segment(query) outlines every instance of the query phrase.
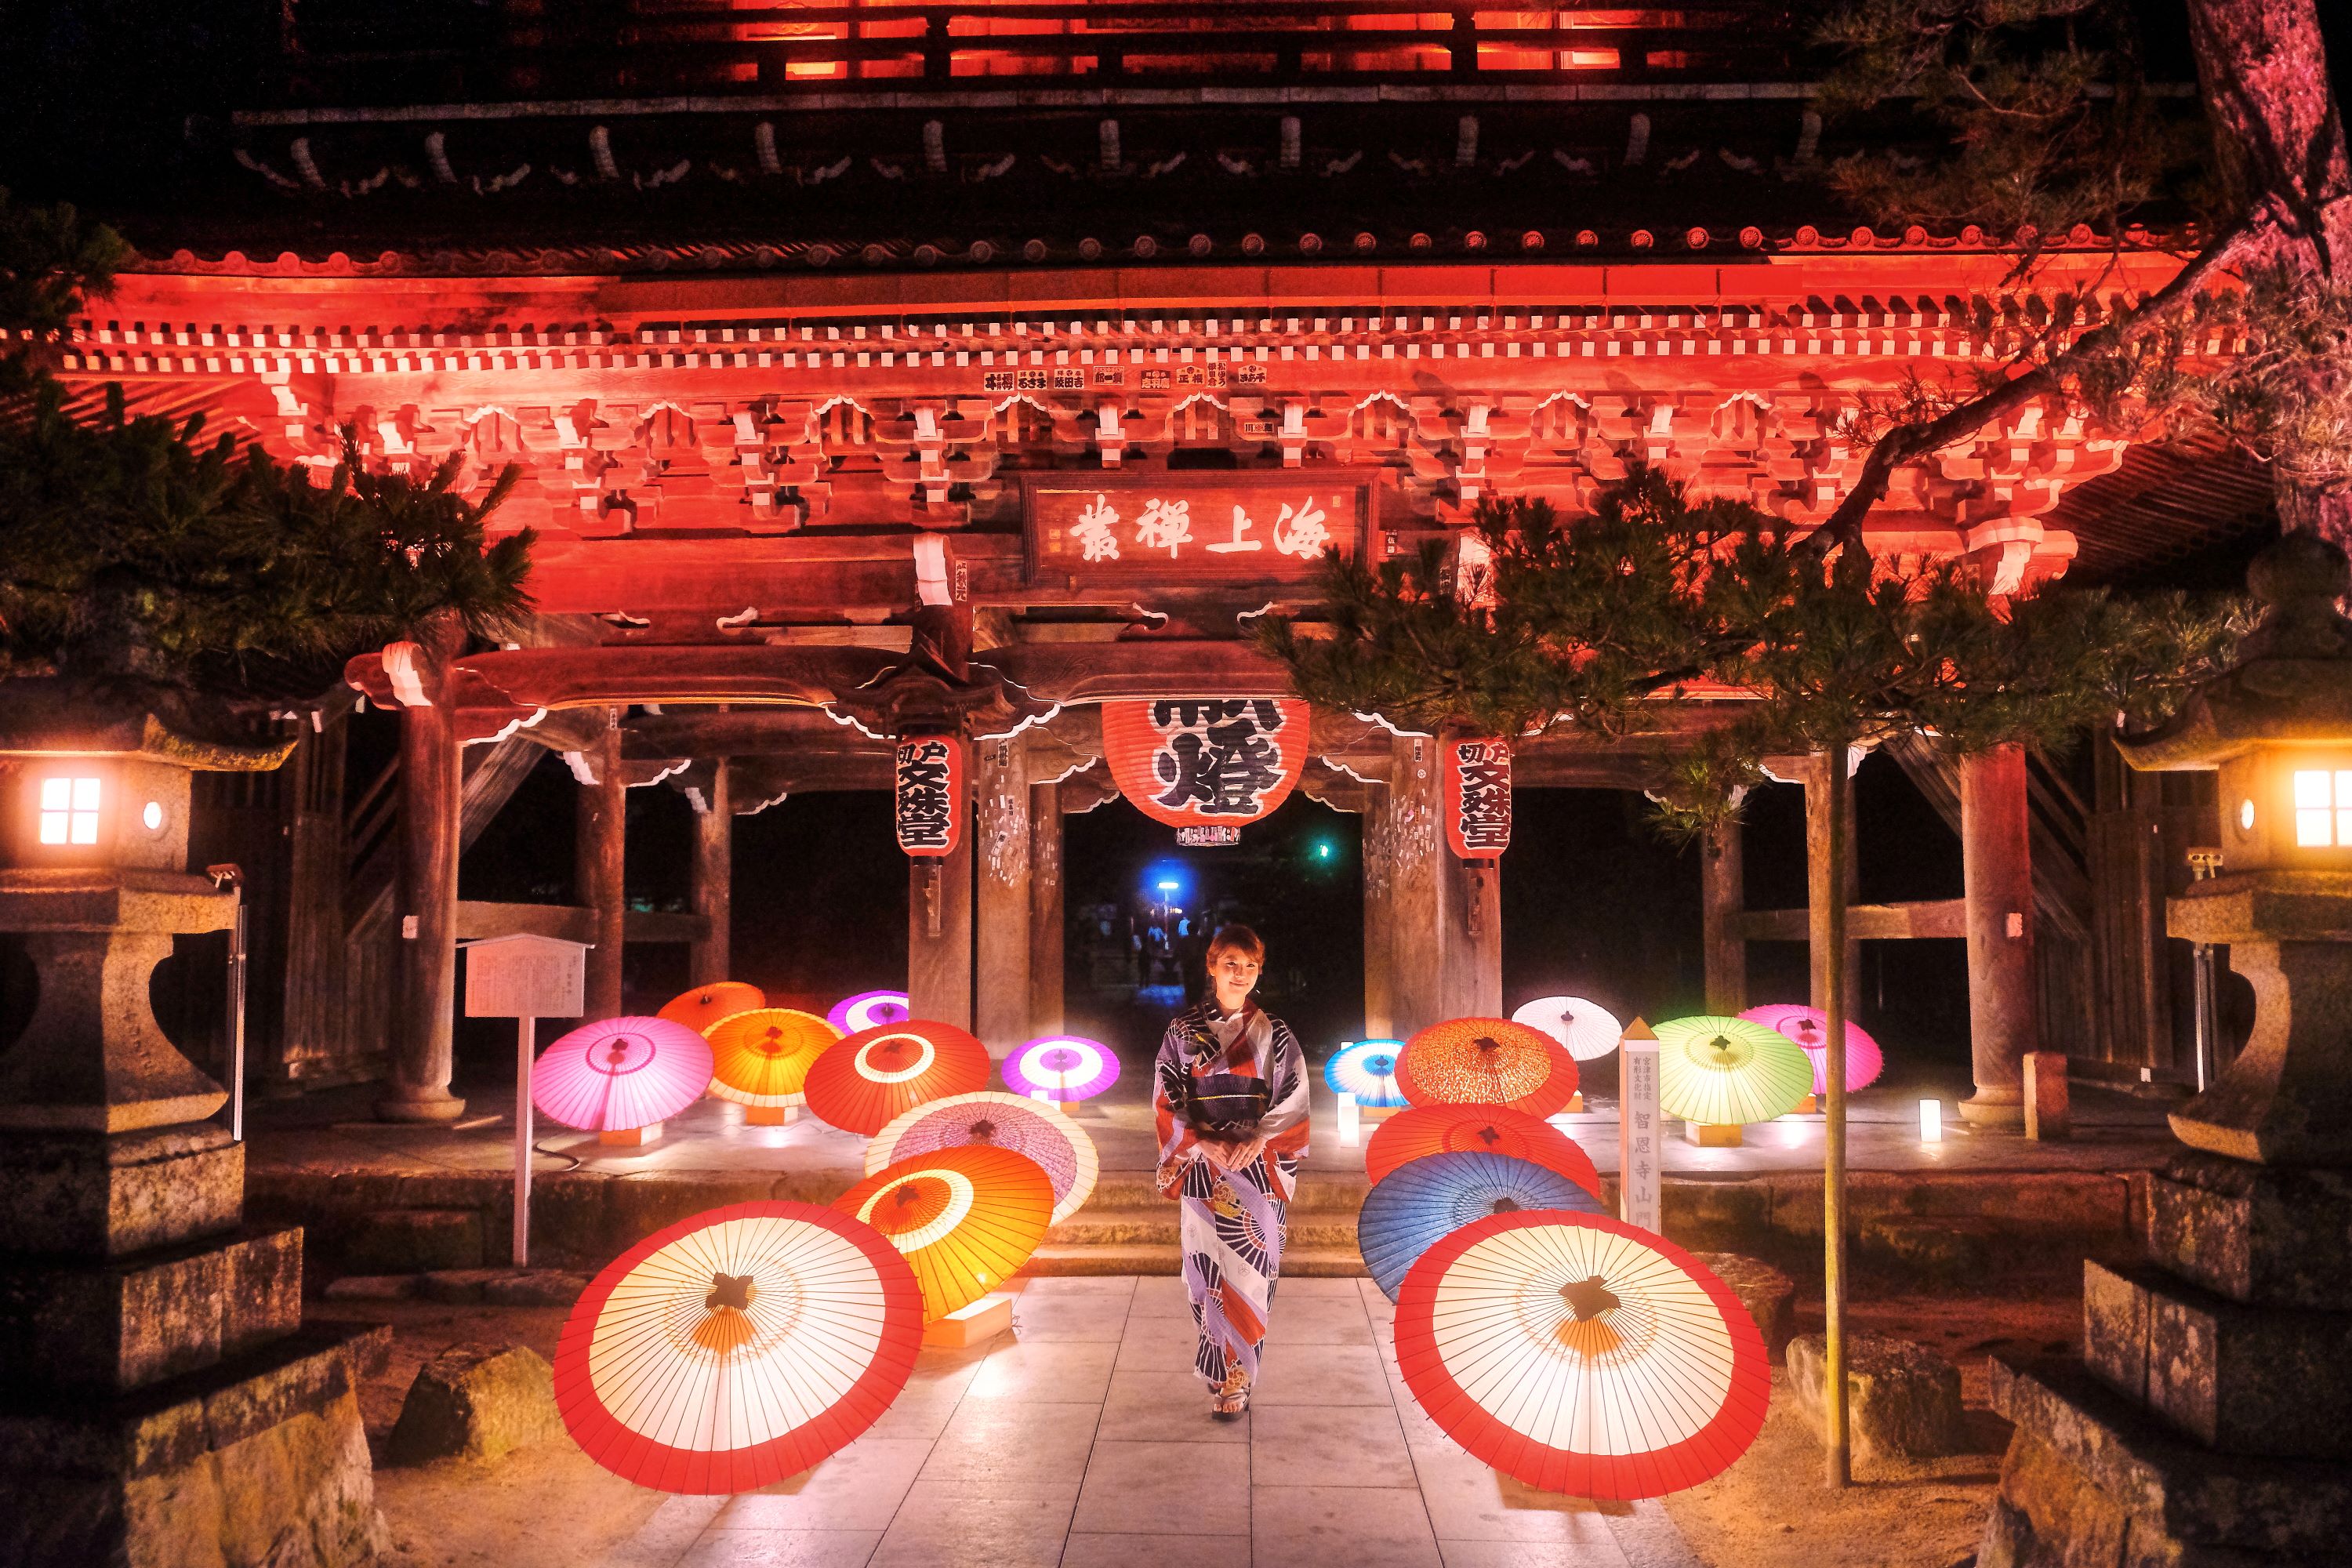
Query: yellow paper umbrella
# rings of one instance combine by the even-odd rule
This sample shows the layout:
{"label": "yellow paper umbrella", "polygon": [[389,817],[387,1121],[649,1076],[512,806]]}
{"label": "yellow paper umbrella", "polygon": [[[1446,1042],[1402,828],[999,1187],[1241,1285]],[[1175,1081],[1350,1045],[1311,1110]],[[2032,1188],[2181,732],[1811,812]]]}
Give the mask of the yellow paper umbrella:
{"label": "yellow paper umbrella", "polygon": [[1812,1068],[1803,1051],[1784,1035],[1752,1021],[1729,1016],[1700,1016],[1659,1024],[1654,1030],[1660,1043],[1660,1108],[1667,1114],[1697,1123],[1722,1126],[1769,1121],[1794,1109],[1811,1091]]}
{"label": "yellow paper umbrella", "polygon": [[1046,1171],[1024,1154],[982,1144],[940,1148],[896,1162],[850,1188],[833,1206],[882,1232],[912,1266],[924,1300],[927,1324],[978,1300],[1026,1262],[1045,1237],[1055,1202]]}
{"label": "yellow paper umbrella", "polygon": [[822,1017],[790,1008],[756,1008],[724,1018],[705,1031],[713,1050],[714,1072],[709,1091],[713,1096],[755,1108],[795,1107],[804,1102],[803,1085],[809,1069],[821,1053],[842,1037]]}

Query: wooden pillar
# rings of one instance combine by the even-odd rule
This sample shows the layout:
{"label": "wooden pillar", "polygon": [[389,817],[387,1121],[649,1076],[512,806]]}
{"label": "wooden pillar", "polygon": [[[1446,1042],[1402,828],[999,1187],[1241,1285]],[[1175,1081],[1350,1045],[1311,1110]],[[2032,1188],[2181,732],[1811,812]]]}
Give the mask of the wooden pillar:
{"label": "wooden pillar", "polygon": [[620,738],[617,723],[611,723],[580,753],[582,765],[591,776],[582,781],[575,833],[575,887],[577,900],[590,910],[593,947],[586,955],[583,996],[585,1019],[597,1020],[621,1016],[625,899],[625,895],[626,789],[620,771]]}
{"label": "wooden pillar", "polygon": [[1360,850],[1363,918],[1364,1037],[1368,1038],[1394,1038],[1393,863],[1389,785],[1374,782],[1366,785]]}
{"label": "wooden pillar", "polygon": [[1958,1108],[1971,1123],[2022,1125],[2022,1066],[2025,1055],[2039,1048],[2033,934],[2034,918],[2025,756],[2021,746],[2010,745],[1960,761],[1959,785],[1974,1095]]}
{"label": "wooden pillar", "polygon": [[1709,1014],[1734,1016],[1747,1007],[1746,944],[1738,921],[1746,910],[1743,828],[1738,819],[1727,819],[1711,830],[1702,846],[1702,927],[1706,1005]]}
{"label": "wooden pillar", "polygon": [[1443,944],[1444,969],[1444,1016],[1496,1016],[1501,1014],[1499,863],[1496,862],[1465,862],[1453,856],[1450,847],[1441,843],[1439,852],[1444,860],[1447,906]]}
{"label": "wooden pillar", "polygon": [[399,900],[402,1004],[385,1096],[375,1106],[381,1120],[404,1122],[454,1121],[466,1103],[451,1094],[462,767],[453,709],[437,702],[401,709]]}
{"label": "wooden pillar", "polygon": [[976,847],[974,1031],[1000,1060],[1030,1038],[1032,970],[1031,938],[1032,864],[1026,749],[1020,738],[975,742],[974,802]]}
{"label": "wooden pillar", "polygon": [[[1825,755],[1807,759],[1804,771],[1805,813],[1808,876],[1809,945],[1811,959],[1811,1003],[1814,1007],[1828,1007],[1829,923],[1828,792],[1819,771],[1825,761],[1832,765],[1847,765],[1844,757]],[[1840,793],[1844,804],[1844,899],[1850,906],[1858,890],[1858,847],[1850,786]],[[1851,1019],[1859,993],[1859,942],[1849,940],[1843,942],[1844,1016]]]}
{"label": "wooden pillar", "polygon": [[1032,783],[1029,787],[1030,876],[1029,888],[1029,1013],[1026,1038],[1062,1032],[1065,1020],[1065,960],[1066,921],[1063,884],[1063,825],[1059,783]]}
{"label": "wooden pillar", "polygon": [[1449,855],[1442,837],[1442,783],[1434,739],[1399,736],[1393,739],[1393,767],[1389,805],[1391,1016],[1394,1034],[1402,1037],[1446,1017],[1447,884]]}
{"label": "wooden pillar", "polygon": [[690,944],[688,982],[697,987],[715,984],[731,978],[731,858],[733,811],[727,759],[715,760],[709,793],[697,815],[691,892],[693,911],[704,921],[703,936]]}
{"label": "wooden pillar", "polygon": [[940,858],[909,858],[909,932],[908,988],[911,1015],[970,1028],[973,1021],[972,985],[973,833],[968,821],[952,854]]}

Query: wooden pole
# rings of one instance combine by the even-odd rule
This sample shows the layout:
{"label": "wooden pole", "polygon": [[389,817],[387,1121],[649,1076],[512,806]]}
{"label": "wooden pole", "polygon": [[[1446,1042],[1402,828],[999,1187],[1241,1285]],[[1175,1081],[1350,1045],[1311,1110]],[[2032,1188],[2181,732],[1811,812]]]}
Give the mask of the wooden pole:
{"label": "wooden pole", "polygon": [[516,1086],[513,1215],[511,1247],[512,1267],[528,1268],[533,1121],[531,1082],[534,1056],[535,1018],[525,1016],[518,1018],[518,1055]]}
{"label": "wooden pole", "polygon": [[465,1102],[448,1092],[453,1068],[457,918],[462,772],[453,710],[437,702],[401,708],[399,901],[402,1005],[387,1092],[375,1108],[381,1120],[405,1122],[446,1122],[461,1116]]}
{"label": "wooden pole", "polygon": [[1026,1038],[1059,1033],[1064,1029],[1066,921],[1062,876],[1063,826],[1059,783],[1031,783],[1029,789],[1030,868],[1029,1012]]}
{"label": "wooden pole", "polygon": [[912,1016],[970,1028],[972,1023],[973,951],[972,946],[974,834],[968,820],[952,853],[945,857],[909,858],[909,932],[908,988]]}
{"label": "wooden pole", "polygon": [[[1816,753],[1808,763],[1805,784],[1811,1005],[1826,1010],[1830,1005],[1827,994],[1832,973],[1841,975],[1841,1003],[1849,1016],[1853,1009],[1858,968],[1858,943],[1841,938],[1833,948],[1828,934],[1829,910],[1851,902],[1857,891],[1857,861],[1853,851],[1854,825],[1851,782],[1842,772],[1833,792],[1827,782],[1828,753]],[[1836,826],[1847,848],[1833,872],[1827,851],[1832,809],[1837,813]]]}
{"label": "wooden pole", "polygon": [[693,909],[703,921],[703,935],[690,945],[689,981],[696,986],[712,985],[731,978],[731,836],[733,815],[727,759],[719,757],[714,765],[709,796],[697,817],[692,881]]}
{"label": "wooden pole", "polygon": [[1734,1016],[1747,1007],[1746,942],[1738,923],[1746,908],[1743,830],[1738,819],[1726,819],[1711,830],[1702,847],[1702,931],[1706,1011],[1720,1016]]}
{"label": "wooden pole", "polygon": [[1393,780],[1388,796],[1391,1026],[1400,1038],[1448,1016],[1445,983],[1450,950],[1458,945],[1447,929],[1446,860],[1451,858],[1442,836],[1442,788],[1436,740],[1427,737],[1393,737]]}
{"label": "wooden pole", "polygon": [[1027,1040],[1031,1008],[1032,966],[1030,931],[1032,865],[1026,752],[1022,740],[1015,738],[976,742],[975,829],[978,842],[975,900],[975,1031],[1000,1060]]}
{"label": "wooden pole", "polygon": [[1365,1038],[1389,1038],[1394,1036],[1392,925],[1393,867],[1390,825],[1391,789],[1385,784],[1374,783],[1365,785],[1366,805],[1362,818],[1360,855],[1363,920],[1363,1026]]}
{"label": "wooden pole", "polygon": [[620,739],[617,724],[610,724],[583,753],[593,779],[581,785],[574,850],[579,900],[590,910],[593,947],[586,955],[583,1001],[585,1019],[599,1020],[622,1014],[624,946],[625,921],[625,826],[626,791],[620,769]]}
{"label": "wooden pole", "polygon": [[1844,1045],[1847,1015],[1845,958],[1847,829],[1846,799],[1849,790],[1843,747],[1819,757],[1824,801],[1822,846],[1829,895],[1822,934],[1829,963],[1822,1005],[1826,1015],[1824,1182],[1824,1270],[1825,1331],[1823,1397],[1827,1485],[1835,1489],[1849,1485],[1851,1471],[1846,1372],[1845,1301],[1846,1281],[1846,1056]]}

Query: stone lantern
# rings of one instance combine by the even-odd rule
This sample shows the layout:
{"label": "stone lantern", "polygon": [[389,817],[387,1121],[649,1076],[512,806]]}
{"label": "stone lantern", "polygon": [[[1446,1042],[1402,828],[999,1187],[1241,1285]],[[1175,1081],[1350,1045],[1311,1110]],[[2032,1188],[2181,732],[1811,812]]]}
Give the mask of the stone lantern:
{"label": "stone lantern", "polygon": [[376,1531],[369,1459],[350,1378],[349,1334],[301,1328],[301,1233],[243,1224],[244,1148],[210,1119],[226,1093],[167,1040],[149,1005],[150,977],[178,935],[225,929],[236,897],[185,869],[193,773],[274,769],[290,748],[208,739],[177,705],[118,704],[58,681],[33,679],[0,684],[0,931],[18,935],[37,970],[37,990],[26,1028],[0,1056],[0,1561],[16,1564],[184,1562],[331,1566],[368,1560]]}
{"label": "stone lantern", "polygon": [[2171,722],[2118,746],[2136,769],[2218,771],[2221,870],[2168,902],[2172,937],[2229,945],[2231,967],[2250,980],[2258,1004],[2252,1039],[2227,1070],[2170,1117],[2184,1150],[2154,1176],[2146,1205],[2147,1264],[2118,1269],[2086,1261],[2082,1362],[1994,1363],[1993,1402],[2016,1426],[1979,1563],[1984,1568],[2074,1564],[2310,1564],[2341,1562],[2352,1531],[2352,624],[2337,609],[2352,584],[2344,552],[2315,536],[2297,532],[2263,552],[2249,577],[2264,616],[2236,667],[2202,685]]}

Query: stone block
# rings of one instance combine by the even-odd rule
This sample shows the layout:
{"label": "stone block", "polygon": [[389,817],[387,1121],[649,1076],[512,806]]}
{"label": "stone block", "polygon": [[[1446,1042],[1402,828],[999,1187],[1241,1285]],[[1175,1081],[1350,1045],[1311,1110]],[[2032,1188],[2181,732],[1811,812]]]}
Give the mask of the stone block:
{"label": "stone block", "polygon": [[483,1303],[508,1306],[572,1306],[589,1285],[590,1275],[552,1269],[482,1268],[437,1271],[416,1278],[414,1293],[431,1300],[454,1304]]}
{"label": "stone block", "polygon": [[246,1151],[217,1126],[191,1125],[131,1133],[15,1131],[0,1134],[0,1189],[10,1193],[9,1226],[0,1232],[0,1253],[95,1258],[118,1257],[232,1230],[241,1222]]}
{"label": "stone block", "polygon": [[[1865,1461],[1933,1457],[1959,1451],[1963,1443],[1962,1411],[1958,1370],[1950,1361],[1911,1341],[1855,1335],[1848,1340],[1846,1373],[1852,1448],[1856,1459]],[[1790,1386],[1800,1406],[1818,1426],[1824,1421],[1825,1336],[1815,1332],[1792,1338],[1786,1350]]]}
{"label": "stone block", "polygon": [[26,1393],[0,1396],[0,1560],[16,1568],[88,1568],[93,1564],[268,1564],[270,1568],[362,1568],[379,1560],[389,1545],[373,1504],[372,1465],[349,1371],[355,1348],[370,1331],[305,1330],[240,1361],[116,1397],[71,1401]]}
{"label": "stone block", "polygon": [[[1995,1356],[1990,1367],[1993,1408],[2017,1426],[2011,1454],[2018,1454],[2017,1439],[2030,1439],[2079,1474],[2083,1483],[2130,1518],[2129,1552],[2119,1561],[2172,1567],[2189,1563],[2336,1564],[2344,1560],[2344,1543],[2352,1538],[2352,1465],[2217,1452],[2197,1444],[2097,1381],[2083,1363],[2068,1361],[2018,1363]],[[2002,1561],[2040,1565],[2058,1558],[1986,1556],[1985,1565]],[[2119,1558],[2085,1558],[2082,1562],[2116,1563]]]}
{"label": "stone block", "polygon": [[301,1232],[254,1231],[109,1262],[74,1263],[32,1260],[0,1269],[0,1358],[28,1384],[54,1389],[128,1390],[199,1369],[289,1334],[301,1322]]}
{"label": "stone block", "polygon": [[2234,1301],[2320,1310],[2352,1310],[2352,1170],[2260,1166],[2212,1154],[2194,1152],[2174,1157],[2149,1185],[2147,1250],[2158,1265]]}
{"label": "stone block", "polygon": [[2155,1412],[2200,1442],[2229,1452],[2352,1460],[2352,1315],[2243,1306],[2148,1268],[2117,1271],[2089,1263],[2085,1268],[2085,1363],[2101,1381]]}
{"label": "stone block", "polygon": [[1758,1326],[1770,1355],[1779,1357],[1793,1336],[1795,1284],[1785,1273],[1756,1259],[1734,1253],[1696,1253],[1697,1260],[1717,1275],[1739,1299]]}
{"label": "stone block", "polygon": [[1992,1273],[1999,1226],[1987,1220],[1902,1217],[1880,1215],[1864,1218],[1859,1227],[1859,1251],[1865,1260],[1925,1282],[1947,1287],[1980,1282]]}
{"label": "stone block", "polygon": [[562,1434],[562,1426],[553,1395],[551,1367],[545,1360],[528,1348],[473,1343],[451,1346],[418,1371],[388,1444],[387,1454],[395,1463],[415,1464],[443,1458],[495,1458],[509,1450]]}
{"label": "stone block", "polygon": [[2025,1137],[2037,1141],[2060,1141],[2069,1137],[2071,1125],[2067,1057],[2062,1052],[2028,1052],[2021,1062]]}
{"label": "stone block", "polygon": [[482,1266],[484,1223],[478,1209],[386,1208],[357,1217],[339,1230],[336,1250],[341,1271],[363,1274],[420,1273],[441,1269],[473,1268]]}

